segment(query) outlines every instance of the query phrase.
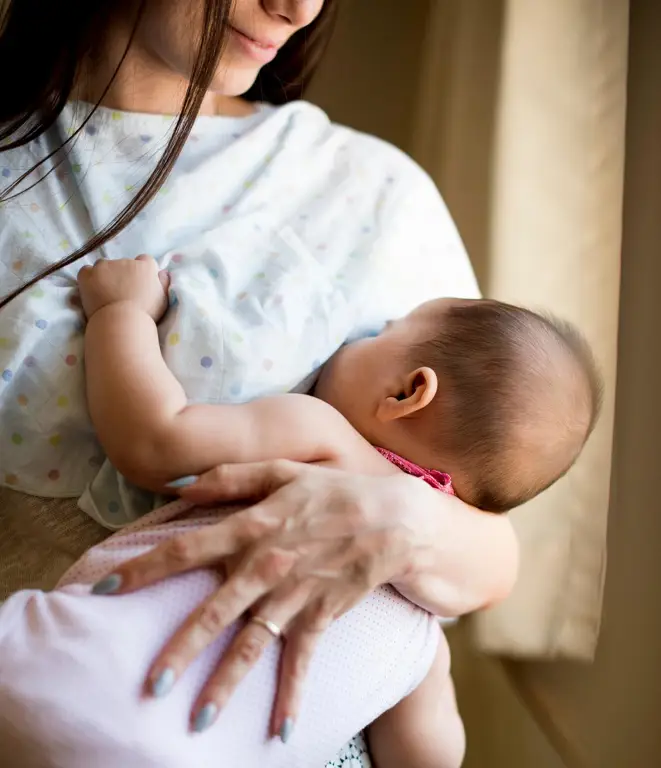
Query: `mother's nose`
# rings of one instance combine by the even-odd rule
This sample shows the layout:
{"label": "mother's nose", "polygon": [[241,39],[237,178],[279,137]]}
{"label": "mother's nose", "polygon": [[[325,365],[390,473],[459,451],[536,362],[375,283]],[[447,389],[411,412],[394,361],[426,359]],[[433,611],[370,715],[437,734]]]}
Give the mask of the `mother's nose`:
{"label": "mother's nose", "polygon": [[278,17],[297,29],[302,28],[310,24],[317,16],[320,12],[324,4],[324,0],[262,0],[264,8],[270,15]]}

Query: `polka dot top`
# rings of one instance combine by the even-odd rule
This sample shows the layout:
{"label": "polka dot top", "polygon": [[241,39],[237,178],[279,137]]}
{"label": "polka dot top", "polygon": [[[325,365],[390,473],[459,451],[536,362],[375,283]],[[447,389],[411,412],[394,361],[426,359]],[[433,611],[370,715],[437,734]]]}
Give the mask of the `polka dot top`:
{"label": "polka dot top", "polygon": [[[382,141],[331,123],[323,112],[307,102],[296,102],[278,108],[264,106],[246,118],[200,117],[170,177],[149,206],[118,237],[98,251],[42,281],[0,312],[0,483],[30,493],[54,497],[79,496],[97,478],[105,461],[84,404],[84,319],[76,291],[76,274],[84,264],[148,253],[173,274],[169,310],[160,328],[163,355],[192,402],[239,402],[260,396],[310,387],[316,370],[346,340],[376,330],[424,301],[443,295],[475,297],[478,291],[466,254],[450,217],[430,178],[403,153]],[[0,205],[0,284],[4,293],[77,248],[112,221],[146,181],[167,140],[174,118],[98,109],[78,134],[92,107],[73,102],[50,131],[28,147],[0,154],[0,190],[68,140],[66,146],[21,185],[26,192]],[[107,500],[95,516],[112,528],[133,518],[131,494],[121,478],[114,477],[120,498]]]}

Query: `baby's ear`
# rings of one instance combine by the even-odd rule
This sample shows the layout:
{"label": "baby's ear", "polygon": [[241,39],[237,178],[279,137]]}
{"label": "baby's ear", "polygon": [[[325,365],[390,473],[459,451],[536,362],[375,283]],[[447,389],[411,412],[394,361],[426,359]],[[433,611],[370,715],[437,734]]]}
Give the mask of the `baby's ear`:
{"label": "baby's ear", "polygon": [[424,408],[432,402],[438,390],[438,377],[434,370],[428,367],[421,367],[411,372],[406,376],[400,391],[388,396],[380,402],[377,411],[377,417],[380,421],[384,422],[408,416]]}

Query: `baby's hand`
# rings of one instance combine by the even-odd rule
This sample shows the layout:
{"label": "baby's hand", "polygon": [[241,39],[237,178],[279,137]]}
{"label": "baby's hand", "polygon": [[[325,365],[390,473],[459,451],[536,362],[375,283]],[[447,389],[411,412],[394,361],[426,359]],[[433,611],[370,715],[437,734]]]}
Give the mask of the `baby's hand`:
{"label": "baby's hand", "polygon": [[148,314],[157,323],[168,308],[168,297],[169,277],[165,271],[159,272],[156,262],[150,256],[142,255],[133,260],[128,259],[114,260],[100,260],[92,267],[87,266],[81,269],[78,276],[78,282],[84,311],[88,319],[96,312],[105,306],[119,302],[131,302]]}

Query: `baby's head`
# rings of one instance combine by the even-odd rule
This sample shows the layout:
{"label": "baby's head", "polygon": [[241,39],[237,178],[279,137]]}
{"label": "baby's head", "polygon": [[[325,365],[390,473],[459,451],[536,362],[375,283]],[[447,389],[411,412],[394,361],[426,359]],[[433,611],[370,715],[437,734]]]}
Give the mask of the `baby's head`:
{"label": "baby's head", "polygon": [[572,325],[514,306],[490,300],[443,299],[426,303],[404,318],[389,324],[380,336],[346,345],[331,360],[321,375],[316,394],[336,406],[371,443],[388,449],[420,465],[450,473],[458,496],[476,507],[501,513],[529,500],[560,478],[574,463],[593,428],[599,412],[602,388],[599,374],[588,345]]}

